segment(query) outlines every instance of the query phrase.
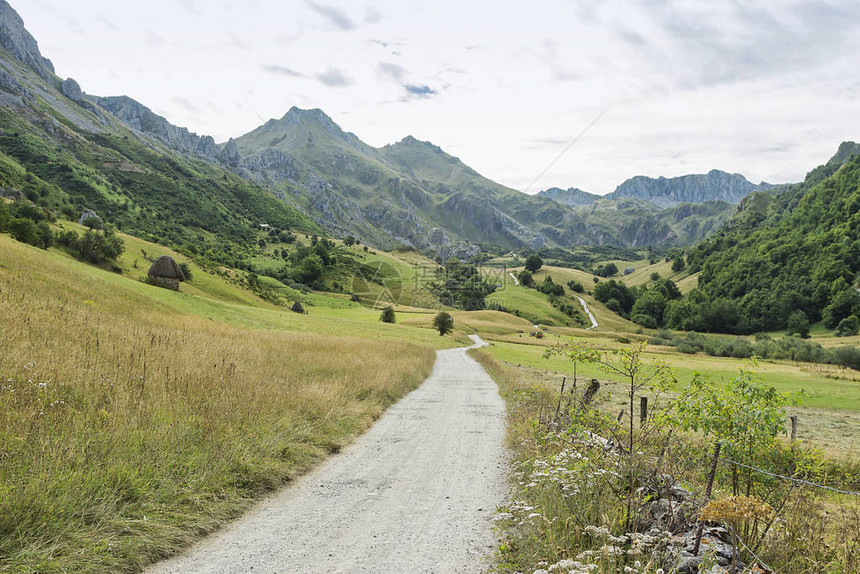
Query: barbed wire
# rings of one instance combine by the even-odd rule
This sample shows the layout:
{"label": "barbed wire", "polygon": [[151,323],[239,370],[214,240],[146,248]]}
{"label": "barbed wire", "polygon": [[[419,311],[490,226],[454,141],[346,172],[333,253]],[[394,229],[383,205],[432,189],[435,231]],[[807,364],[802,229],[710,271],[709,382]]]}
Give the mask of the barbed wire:
{"label": "barbed wire", "polygon": [[[860,496],[860,492],[844,490],[820,484],[807,480],[783,475],[767,471],[763,469],[735,461],[721,456],[718,460],[743,468],[755,471],[759,473],[783,480],[834,492],[845,495]],[[713,453],[685,444],[680,439],[676,439],[678,443],[685,447],[710,457],[713,456]]]}

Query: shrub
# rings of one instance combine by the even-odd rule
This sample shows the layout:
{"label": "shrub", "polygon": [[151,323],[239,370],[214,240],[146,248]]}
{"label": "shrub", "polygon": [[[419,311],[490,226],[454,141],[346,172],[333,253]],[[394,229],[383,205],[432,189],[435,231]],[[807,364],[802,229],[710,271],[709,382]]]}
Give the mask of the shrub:
{"label": "shrub", "polygon": [[516,276],[521,285],[525,287],[534,287],[535,283],[531,272],[527,270],[523,270]]}
{"label": "shrub", "polygon": [[454,318],[447,312],[443,311],[438,313],[434,319],[433,324],[434,328],[439,331],[440,336],[443,336],[453,330],[454,326]]}
{"label": "shrub", "polygon": [[573,292],[578,293],[582,293],[584,292],[584,288],[582,284],[575,280],[572,280],[568,282],[568,286]]}
{"label": "shrub", "polygon": [[80,224],[89,229],[98,230],[102,230],[104,227],[104,222],[102,218],[97,215],[92,215],[84,219]]}
{"label": "shrub", "polygon": [[178,265],[182,272],[185,277],[186,281],[190,281],[192,278],[192,270],[188,262],[179,262]]}
{"label": "shrub", "polygon": [[558,297],[564,295],[564,289],[562,285],[554,283],[551,276],[547,275],[543,283],[537,289],[541,292],[547,295],[554,296]]}
{"label": "shrub", "polygon": [[9,222],[9,227],[12,238],[23,243],[31,245],[37,245],[37,228],[35,222],[29,219],[15,218]]}
{"label": "shrub", "polygon": [[380,317],[380,321],[384,323],[394,324],[396,321],[395,311],[393,306],[389,306],[382,310]]}
{"label": "shrub", "polygon": [[837,364],[857,370],[860,370],[860,350],[855,347],[849,347],[841,347],[834,349],[833,354],[834,360]]}
{"label": "shrub", "polygon": [[844,337],[856,335],[860,332],[860,320],[856,315],[852,315],[845,318],[840,321],[836,329],[835,334],[838,337]]}

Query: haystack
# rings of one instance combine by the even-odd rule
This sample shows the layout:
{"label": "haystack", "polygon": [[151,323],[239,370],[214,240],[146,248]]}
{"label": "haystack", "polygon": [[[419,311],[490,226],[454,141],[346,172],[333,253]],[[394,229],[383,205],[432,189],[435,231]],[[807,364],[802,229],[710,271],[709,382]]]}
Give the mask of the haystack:
{"label": "haystack", "polygon": [[153,285],[169,289],[178,291],[180,282],[185,281],[186,279],[181,269],[173,259],[169,255],[165,255],[158,258],[153,264],[149,270],[148,275],[148,282]]}

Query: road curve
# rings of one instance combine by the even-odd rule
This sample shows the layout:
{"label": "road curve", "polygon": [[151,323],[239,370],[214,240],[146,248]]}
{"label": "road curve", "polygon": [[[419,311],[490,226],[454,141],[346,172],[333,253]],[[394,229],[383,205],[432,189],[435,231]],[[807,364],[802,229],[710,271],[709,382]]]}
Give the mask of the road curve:
{"label": "road curve", "polygon": [[[505,408],[495,384],[479,364],[466,355],[466,349],[440,350],[431,376],[418,388],[392,407],[352,445],[218,533],[208,537],[185,554],[150,568],[148,574],[184,573],[401,573],[406,572],[479,573],[490,566],[495,544],[491,521],[494,509],[504,501],[506,466],[504,446]],[[484,344],[475,336],[476,347]]]}

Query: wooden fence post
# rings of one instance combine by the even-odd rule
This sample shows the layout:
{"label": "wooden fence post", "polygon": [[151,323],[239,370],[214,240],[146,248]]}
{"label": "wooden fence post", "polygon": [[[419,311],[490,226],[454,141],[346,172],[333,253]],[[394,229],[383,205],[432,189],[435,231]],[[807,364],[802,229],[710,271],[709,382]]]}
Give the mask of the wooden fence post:
{"label": "wooden fence post", "polygon": [[648,415],[648,398],[643,395],[640,399],[640,422],[643,427],[647,423]]}

